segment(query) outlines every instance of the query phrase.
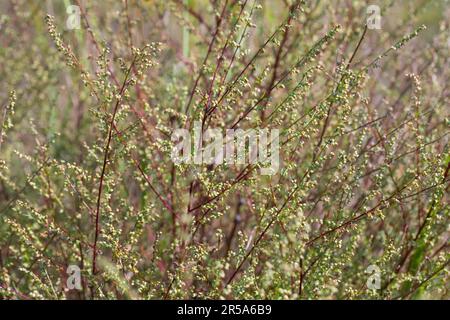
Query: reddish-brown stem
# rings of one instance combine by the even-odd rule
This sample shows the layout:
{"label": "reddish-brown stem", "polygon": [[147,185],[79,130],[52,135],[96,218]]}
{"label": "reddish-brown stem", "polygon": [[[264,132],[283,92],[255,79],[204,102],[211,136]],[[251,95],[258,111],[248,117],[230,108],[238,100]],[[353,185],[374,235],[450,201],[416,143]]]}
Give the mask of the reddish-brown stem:
{"label": "reddish-brown stem", "polygon": [[187,105],[186,104],[185,114],[188,114],[197,87],[200,79],[203,74],[203,68],[204,66],[207,62],[209,57],[212,52],[212,49],[214,44],[217,39],[217,38],[223,18],[226,9],[228,4],[228,0],[226,0],[224,6],[222,10],[221,15],[217,21],[217,23],[215,31],[211,40],[208,47],[207,53],[200,68],[199,73],[197,77],[191,90],[191,91]]}
{"label": "reddish-brown stem", "polygon": [[92,270],[92,274],[95,276],[96,272],[97,244],[100,231],[100,227],[99,220],[100,215],[101,199],[103,188],[104,180],[109,154],[110,146],[112,138],[112,132],[114,125],[115,118],[122,98],[127,85],[129,76],[137,58],[136,56],[132,62],[128,70],[119,93],[113,112],[109,126],[108,132],[108,136],[105,148],[104,149],[104,155],[102,169],[99,182],[98,195],[97,200],[95,222],[95,234],[93,246]]}

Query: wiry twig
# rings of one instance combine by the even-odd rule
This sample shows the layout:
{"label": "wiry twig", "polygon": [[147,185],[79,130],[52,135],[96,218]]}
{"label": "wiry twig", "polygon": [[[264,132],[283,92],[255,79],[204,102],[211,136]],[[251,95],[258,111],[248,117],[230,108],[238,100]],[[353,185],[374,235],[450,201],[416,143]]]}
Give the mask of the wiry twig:
{"label": "wiry twig", "polygon": [[128,78],[135,63],[138,56],[136,56],[128,69],[117,99],[112,115],[111,120],[109,124],[108,135],[106,145],[104,149],[104,156],[101,174],[100,176],[97,200],[95,222],[95,234],[93,247],[92,270],[92,275],[93,273],[95,276],[96,270],[97,246],[98,238],[100,231],[99,219],[100,215],[101,199],[103,187],[104,180],[109,154],[112,137],[112,133],[114,125],[115,118],[125,91],[128,83]]}

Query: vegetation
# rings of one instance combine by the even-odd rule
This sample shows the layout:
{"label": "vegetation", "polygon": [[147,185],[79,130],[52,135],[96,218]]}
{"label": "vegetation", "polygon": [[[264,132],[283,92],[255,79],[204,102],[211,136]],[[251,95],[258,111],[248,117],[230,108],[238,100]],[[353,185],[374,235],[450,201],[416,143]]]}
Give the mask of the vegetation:
{"label": "vegetation", "polygon": [[[102,1],[60,0],[35,1],[15,0],[0,2],[0,122],[0,299],[178,299],[182,298],[277,299],[449,299],[449,207],[450,151],[449,147],[450,7],[446,0],[313,1],[287,0],[106,0]],[[171,157],[173,131],[179,128],[193,129],[193,121],[201,121],[203,128],[280,129],[280,170],[272,176],[260,175],[258,164],[238,165],[175,164]],[[381,8],[381,29],[370,28],[367,9],[373,3]],[[81,290],[68,288],[69,265],[81,269]]]}

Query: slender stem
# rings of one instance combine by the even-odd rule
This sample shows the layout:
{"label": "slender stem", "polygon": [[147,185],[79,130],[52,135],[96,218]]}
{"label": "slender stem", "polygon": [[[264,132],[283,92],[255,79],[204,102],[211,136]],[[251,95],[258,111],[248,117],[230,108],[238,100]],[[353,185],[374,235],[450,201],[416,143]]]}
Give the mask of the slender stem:
{"label": "slender stem", "polygon": [[108,136],[105,148],[104,149],[104,155],[102,169],[100,177],[96,209],[95,224],[95,234],[93,247],[92,270],[92,274],[96,275],[97,244],[100,231],[100,226],[99,219],[100,215],[101,199],[103,188],[104,180],[109,154],[112,137],[112,133],[114,125],[115,118],[121,102],[124,92],[126,88],[131,71],[136,61],[137,57],[135,57],[128,70],[119,93],[119,96],[114,107],[114,108],[108,131]]}

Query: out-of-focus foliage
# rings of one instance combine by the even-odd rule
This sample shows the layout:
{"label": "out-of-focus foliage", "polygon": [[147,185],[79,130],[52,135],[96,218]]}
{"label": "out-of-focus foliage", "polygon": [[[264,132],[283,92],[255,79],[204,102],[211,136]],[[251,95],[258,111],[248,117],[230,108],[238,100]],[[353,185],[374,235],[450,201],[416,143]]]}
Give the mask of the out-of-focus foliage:
{"label": "out-of-focus foliage", "polygon": [[[0,84],[0,298],[13,299],[231,298],[236,299],[374,299],[449,298],[449,183],[450,5],[444,0],[401,1],[185,0],[62,1],[13,0],[0,2]],[[178,128],[191,128],[195,119],[215,128],[279,128],[281,169],[274,176],[262,176],[254,166],[174,164],[171,159],[171,133]],[[366,29],[367,9],[372,3],[381,7],[381,29]],[[70,264],[81,268],[82,289],[69,290],[66,284]],[[80,6],[80,29],[67,28],[67,6]],[[365,272],[370,265],[380,268],[380,289],[367,288],[373,274]]]}

